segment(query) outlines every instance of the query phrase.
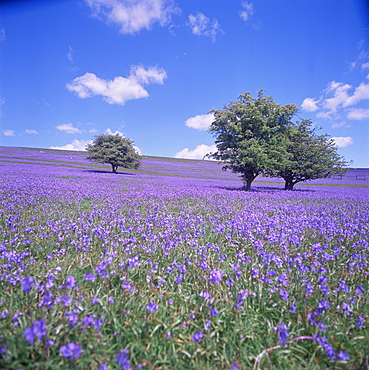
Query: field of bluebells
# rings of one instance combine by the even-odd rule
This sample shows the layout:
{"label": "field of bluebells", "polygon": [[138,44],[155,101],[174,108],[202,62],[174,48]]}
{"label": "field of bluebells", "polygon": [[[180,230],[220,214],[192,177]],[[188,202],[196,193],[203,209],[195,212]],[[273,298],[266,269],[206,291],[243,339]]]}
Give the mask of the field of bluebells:
{"label": "field of bluebells", "polygon": [[367,170],[350,171],[343,179],[328,179],[297,186],[295,191],[282,191],[283,183],[277,179],[259,179],[249,192],[241,191],[242,183],[236,175],[226,172],[215,162],[177,160],[145,157],[141,169],[112,174],[109,167],[88,162],[84,153],[0,147],[0,369],[337,369],[369,369],[369,178]]}

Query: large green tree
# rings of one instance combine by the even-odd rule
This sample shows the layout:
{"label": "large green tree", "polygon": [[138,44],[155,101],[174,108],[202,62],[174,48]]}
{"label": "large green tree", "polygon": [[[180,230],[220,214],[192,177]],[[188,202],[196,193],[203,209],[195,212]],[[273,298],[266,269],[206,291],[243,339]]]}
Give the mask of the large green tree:
{"label": "large green tree", "polygon": [[87,144],[88,159],[100,163],[110,164],[112,167],[112,172],[117,173],[118,167],[138,169],[141,157],[136,151],[133,146],[133,141],[120,135],[116,134],[117,135],[97,135],[91,144]]}
{"label": "large green tree", "polygon": [[274,171],[270,171],[269,174],[281,177],[285,180],[285,190],[292,190],[295,184],[299,182],[329,177],[333,175],[346,173],[348,164],[337,152],[337,148],[332,139],[327,134],[317,135],[316,130],[311,120],[303,120],[291,126],[285,133],[284,145],[287,152],[287,156]]}
{"label": "large green tree", "polygon": [[223,169],[230,169],[234,172],[240,174],[245,183],[245,189],[249,190],[254,179],[261,173],[275,170],[280,167],[287,156],[284,143],[285,139],[285,133],[289,126],[294,115],[299,110],[293,104],[282,106],[278,104],[269,96],[264,96],[264,90],[260,90],[257,98],[253,98],[249,92],[239,96],[238,101],[230,103],[221,110],[213,110],[214,118],[209,130],[215,137],[217,152],[212,153],[212,157],[225,163]]}

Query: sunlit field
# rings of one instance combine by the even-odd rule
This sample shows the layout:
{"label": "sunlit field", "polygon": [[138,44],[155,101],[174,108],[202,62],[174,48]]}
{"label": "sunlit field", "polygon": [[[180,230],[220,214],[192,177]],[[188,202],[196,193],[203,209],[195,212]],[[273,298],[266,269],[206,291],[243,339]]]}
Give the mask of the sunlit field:
{"label": "sunlit field", "polygon": [[298,185],[294,191],[283,191],[283,180],[263,178],[255,181],[250,192],[241,191],[242,183],[235,174],[224,172],[217,162],[145,157],[139,170],[118,169],[119,174],[112,174],[109,167],[88,162],[84,153],[0,147],[0,369],[324,369],[369,369],[369,175],[367,170],[353,170],[342,178],[326,179]]}

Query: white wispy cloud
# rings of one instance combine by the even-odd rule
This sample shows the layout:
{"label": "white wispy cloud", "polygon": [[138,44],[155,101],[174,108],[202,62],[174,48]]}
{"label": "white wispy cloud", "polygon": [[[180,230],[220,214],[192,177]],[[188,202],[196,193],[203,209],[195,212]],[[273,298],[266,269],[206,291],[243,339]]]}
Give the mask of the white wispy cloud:
{"label": "white wispy cloud", "polygon": [[354,141],[352,137],[348,136],[346,137],[333,137],[331,138],[334,142],[337,147],[339,148],[343,148],[354,144]]}
{"label": "white wispy cloud", "polygon": [[53,146],[49,148],[52,149],[67,150],[76,151],[85,151],[86,149],[86,145],[93,142],[91,141],[93,140],[78,140],[74,139],[71,144],[67,144],[64,146]]}
{"label": "white wispy cloud", "polygon": [[133,66],[131,69],[130,74],[127,78],[119,76],[114,78],[113,80],[106,80],[98,77],[92,73],[86,73],[82,76],[75,78],[72,82],[67,84],[66,87],[69,91],[76,93],[78,97],[83,98],[91,97],[97,95],[101,95],[108,104],[118,104],[122,105],[126,102],[134,99],[147,98],[150,94],[144,89],[143,85],[152,83],[163,84],[164,80],[167,76],[165,70],[157,67],[153,67],[145,68],[141,66]]}
{"label": "white wispy cloud", "polygon": [[243,10],[239,12],[240,17],[245,21],[248,21],[253,14],[254,12],[254,5],[250,2],[244,1],[246,2],[242,2],[241,7],[242,5]]}
{"label": "white wispy cloud", "polygon": [[30,135],[34,134],[38,134],[39,133],[35,130],[31,129],[27,129],[23,132],[27,134],[32,134]]}
{"label": "white wispy cloud", "polygon": [[305,98],[301,106],[306,111],[312,112],[317,110],[319,109],[318,104],[317,106],[318,101],[312,98]]}
{"label": "white wispy cloud", "polygon": [[9,136],[7,137],[14,136],[15,136],[15,130],[7,129],[8,130],[4,130],[2,131],[4,136]]}
{"label": "white wispy cloud", "polygon": [[347,118],[353,120],[361,120],[368,119],[369,117],[369,109],[361,108],[358,108],[354,109],[350,109],[347,115]]}
{"label": "white wispy cloud", "polygon": [[56,125],[56,130],[57,129],[66,133],[71,134],[76,134],[81,133],[83,132],[72,124],[70,123],[66,124],[61,124],[57,126]]}
{"label": "white wispy cloud", "polygon": [[172,0],[84,0],[92,10],[92,14],[108,24],[113,24],[119,26],[119,32],[123,34],[135,34],[144,29],[150,29],[153,24],[157,23],[163,26],[170,24],[172,15],[180,12],[180,10]]}
{"label": "white wispy cloud", "polygon": [[204,131],[208,130],[211,124],[214,120],[214,113],[210,113],[208,114],[197,115],[186,120],[185,125],[191,128],[192,128]]}
{"label": "white wispy cloud", "polygon": [[74,62],[73,57],[73,50],[71,46],[68,46],[67,59],[72,63]]}
{"label": "white wispy cloud", "polygon": [[4,42],[6,39],[6,35],[4,27],[0,27],[0,42]]}
{"label": "white wispy cloud", "polygon": [[189,20],[187,24],[190,28],[193,35],[201,35],[210,37],[214,42],[216,39],[216,35],[225,33],[220,27],[217,19],[213,19],[212,21],[201,12],[197,12],[196,14],[190,14],[188,18]]}
{"label": "white wispy cloud", "polygon": [[339,118],[343,113],[349,119],[354,119],[358,120],[367,118],[367,109],[359,107],[354,107],[369,99],[369,83],[362,82],[356,87],[346,83],[333,81],[328,84],[321,97],[317,99],[313,98],[305,98],[302,104],[302,109],[306,111],[313,112],[317,111],[317,116],[326,119],[330,119]]}
{"label": "white wispy cloud", "polygon": [[175,158],[196,159],[204,159],[205,155],[211,153],[215,152],[217,149],[215,144],[210,146],[204,144],[200,144],[199,146],[198,144],[194,150],[189,150],[189,148],[185,148],[175,154]]}
{"label": "white wispy cloud", "polygon": [[350,125],[349,125],[344,121],[340,122],[336,122],[331,125],[331,127],[335,129],[336,128],[349,128],[352,126]]}

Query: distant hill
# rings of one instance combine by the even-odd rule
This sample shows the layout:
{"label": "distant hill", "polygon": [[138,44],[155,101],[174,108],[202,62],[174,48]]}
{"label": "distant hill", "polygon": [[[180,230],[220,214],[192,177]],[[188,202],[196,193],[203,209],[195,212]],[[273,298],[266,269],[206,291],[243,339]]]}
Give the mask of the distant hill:
{"label": "distant hill", "polygon": [[[143,156],[141,167],[137,170],[129,170],[122,168],[118,168],[118,172],[135,173],[139,173],[151,175],[184,177],[189,178],[214,179],[224,180],[241,181],[239,176],[229,171],[223,171],[221,164],[215,161],[206,160],[184,159],[150,156]],[[49,149],[18,147],[10,147],[0,146],[0,163],[26,163],[32,165],[47,165],[91,169],[97,169],[101,171],[111,172],[111,165],[98,164],[87,160],[87,152]],[[306,185],[321,185],[325,184],[339,186],[369,186],[369,168],[353,168],[348,170],[344,176],[335,176],[331,178],[311,181],[304,183]],[[259,176],[254,182],[261,183],[267,182],[277,184],[284,184],[283,180],[279,178],[271,178]]]}

